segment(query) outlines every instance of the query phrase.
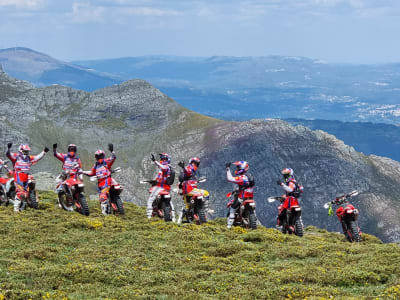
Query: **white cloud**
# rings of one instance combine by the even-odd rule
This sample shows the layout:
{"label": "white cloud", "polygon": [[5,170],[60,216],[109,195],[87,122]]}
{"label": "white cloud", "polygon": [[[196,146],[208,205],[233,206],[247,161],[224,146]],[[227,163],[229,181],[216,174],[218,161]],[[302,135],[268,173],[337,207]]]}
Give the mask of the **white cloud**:
{"label": "white cloud", "polygon": [[43,4],[43,0],[0,0],[0,6],[15,6],[18,8],[36,8],[42,5]]}
{"label": "white cloud", "polygon": [[67,15],[72,23],[83,23],[98,22],[102,22],[104,19],[105,8],[101,6],[93,6],[89,3],[80,3],[74,2],[72,6],[72,13],[68,13]]}
{"label": "white cloud", "polygon": [[124,15],[132,15],[150,17],[148,16],[154,17],[175,16],[181,15],[182,13],[176,10],[170,9],[162,9],[154,7],[147,7],[141,6],[143,7],[138,6],[140,7],[130,7],[120,8],[116,11]]}

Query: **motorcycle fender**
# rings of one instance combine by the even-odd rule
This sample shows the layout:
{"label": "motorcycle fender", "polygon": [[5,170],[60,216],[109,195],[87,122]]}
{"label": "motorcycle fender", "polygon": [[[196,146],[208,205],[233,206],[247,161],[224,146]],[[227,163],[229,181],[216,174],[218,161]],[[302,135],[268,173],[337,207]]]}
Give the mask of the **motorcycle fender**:
{"label": "motorcycle fender", "polygon": [[294,215],[297,219],[298,218],[301,216],[301,207],[300,210],[296,210],[294,211]]}

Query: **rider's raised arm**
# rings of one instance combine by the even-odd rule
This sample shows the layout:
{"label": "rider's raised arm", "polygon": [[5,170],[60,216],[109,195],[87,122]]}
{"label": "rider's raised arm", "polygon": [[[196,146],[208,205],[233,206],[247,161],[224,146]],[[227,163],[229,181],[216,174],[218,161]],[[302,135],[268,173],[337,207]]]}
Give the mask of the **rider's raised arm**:
{"label": "rider's raised arm", "polygon": [[43,151],[41,152],[35,156],[31,156],[31,163],[36,163],[40,160],[45,156],[45,151]]}
{"label": "rider's raised arm", "polygon": [[162,170],[168,170],[169,167],[168,164],[164,164],[166,165],[160,163],[159,161],[154,161],[155,164]]}
{"label": "rider's raised arm", "polygon": [[111,157],[106,159],[106,161],[105,159],[108,168],[112,168],[111,167],[115,161],[116,159],[116,155],[114,151],[113,150]]}
{"label": "rider's raised arm", "polygon": [[281,185],[282,189],[287,193],[290,193],[294,191],[296,187],[296,186],[293,182],[289,182],[289,184],[287,185],[283,183]]}
{"label": "rider's raised arm", "polygon": [[10,148],[8,148],[6,154],[7,157],[9,158],[13,165],[15,164],[17,156],[17,153],[12,153]]}
{"label": "rider's raised arm", "polygon": [[229,168],[227,168],[227,180],[230,182],[237,184],[241,186],[244,186],[249,183],[247,182],[246,182],[244,176],[239,176],[233,177]]}
{"label": "rider's raised arm", "polygon": [[56,149],[53,149],[53,155],[59,160],[64,163],[65,162],[65,158],[66,154],[57,152]]}

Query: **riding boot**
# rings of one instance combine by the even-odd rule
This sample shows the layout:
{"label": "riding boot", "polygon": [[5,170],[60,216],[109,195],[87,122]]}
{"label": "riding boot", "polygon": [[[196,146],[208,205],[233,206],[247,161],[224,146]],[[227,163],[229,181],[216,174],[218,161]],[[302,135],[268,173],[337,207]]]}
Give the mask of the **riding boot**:
{"label": "riding boot", "polygon": [[185,211],[185,209],[181,209],[183,210],[179,213],[177,224],[181,224],[182,223],[183,215]]}
{"label": "riding boot", "polygon": [[234,222],[234,218],[230,218],[230,216],[227,221],[227,227],[229,230],[232,226]]}
{"label": "riding boot", "polygon": [[102,214],[106,216],[108,215],[107,208],[107,203],[101,203],[101,208]]}
{"label": "riding boot", "polygon": [[19,212],[20,210],[20,208],[21,200],[20,200],[16,198],[15,197],[14,204],[14,212]]}

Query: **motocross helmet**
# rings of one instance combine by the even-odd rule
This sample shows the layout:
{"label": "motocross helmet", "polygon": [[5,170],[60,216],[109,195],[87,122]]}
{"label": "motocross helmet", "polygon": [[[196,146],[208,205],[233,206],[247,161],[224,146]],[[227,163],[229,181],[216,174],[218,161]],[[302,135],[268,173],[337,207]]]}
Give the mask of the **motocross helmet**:
{"label": "motocross helmet", "polygon": [[232,164],[236,165],[237,169],[234,171],[235,175],[239,175],[243,174],[247,172],[249,168],[249,164],[245,161],[237,161]]}
{"label": "motocross helmet", "polygon": [[170,164],[171,160],[171,158],[169,154],[165,153],[161,153],[159,154],[160,158],[160,163],[165,164]]}
{"label": "motocross helmet", "polygon": [[101,163],[105,157],[105,152],[102,150],[97,150],[95,153],[95,157],[97,162]]}
{"label": "motocross helmet", "polygon": [[72,156],[74,156],[76,154],[77,150],[77,146],[75,144],[71,144],[69,145],[68,146],[68,150],[67,150],[69,155]]}
{"label": "motocross helmet", "polygon": [[294,180],[294,173],[293,169],[289,168],[284,168],[281,173],[283,175],[285,182],[287,182],[291,180]]}
{"label": "motocross helmet", "polygon": [[190,157],[189,164],[192,165],[196,172],[198,168],[200,163],[200,159],[197,157],[192,157],[191,159]]}
{"label": "motocross helmet", "polygon": [[30,154],[30,150],[31,150],[29,146],[30,145],[25,144],[21,144],[18,149],[20,154],[24,157],[28,156]]}

